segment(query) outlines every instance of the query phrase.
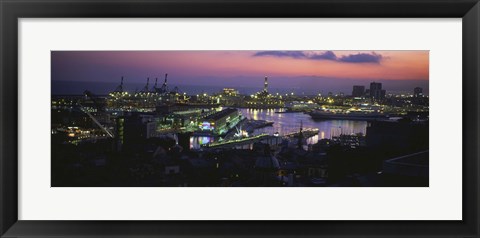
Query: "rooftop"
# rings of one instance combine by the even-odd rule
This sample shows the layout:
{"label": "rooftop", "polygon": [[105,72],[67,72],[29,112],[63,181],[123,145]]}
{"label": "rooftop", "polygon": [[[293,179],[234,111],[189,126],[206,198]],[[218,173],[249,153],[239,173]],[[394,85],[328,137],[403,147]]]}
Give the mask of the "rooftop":
{"label": "rooftop", "polygon": [[228,108],[213,114],[206,117],[204,118],[207,120],[217,120],[226,116],[230,114],[238,111],[237,109],[233,108]]}

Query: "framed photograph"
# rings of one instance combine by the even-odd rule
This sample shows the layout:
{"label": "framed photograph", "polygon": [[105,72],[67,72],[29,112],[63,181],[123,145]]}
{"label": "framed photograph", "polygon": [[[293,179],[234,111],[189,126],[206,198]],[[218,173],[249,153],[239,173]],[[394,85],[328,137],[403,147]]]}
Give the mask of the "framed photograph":
{"label": "framed photograph", "polygon": [[480,5],[477,0],[454,1],[320,1],[133,1],[1,1],[1,36],[0,179],[0,233],[2,237],[89,236],[205,236],[352,237],[369,236],[392,237],[479,237],[478,175],[479,42]]}

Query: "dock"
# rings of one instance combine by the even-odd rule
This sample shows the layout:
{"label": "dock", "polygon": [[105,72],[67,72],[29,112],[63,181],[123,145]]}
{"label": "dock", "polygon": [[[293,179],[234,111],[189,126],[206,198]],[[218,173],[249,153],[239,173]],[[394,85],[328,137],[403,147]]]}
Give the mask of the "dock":
{"label": "dock", "polygon": [[260,134],[260,135],[244,138],[239,139],[227,140],[216,142],[209,143],[201,146],[204,148],[233,148],[238,146],[242,146],[252,144],[258,142],[264,141],[275,138],[278,139],[278,137],[273,136],[266,134]]}
{"label": "dock", "polygon": [[[221,148],[225,149],[246,146],[258,142],[262,142],[274,145],[277,145],[281,143],[283,139],[289,139],[298,138],[301,132],[290,133],[282,136],[275,136],[267,134],[262,134],[255,136],[238,139],[227,140],[216,142],[209,143],[201,146],[203,148]],[[301,131],[303,138],[309,138],[318,135],[319,129],[306,129]]]}
{"label": "dock", "polygon": [[300,133],[302,133],[304,138],[309,138],[319,134],[319,129],[314,129],[308,128],[303,130],[301,131],[303,132],[296,132],[287,134],[282,137],[292,138],[296,138],[299,137]]}

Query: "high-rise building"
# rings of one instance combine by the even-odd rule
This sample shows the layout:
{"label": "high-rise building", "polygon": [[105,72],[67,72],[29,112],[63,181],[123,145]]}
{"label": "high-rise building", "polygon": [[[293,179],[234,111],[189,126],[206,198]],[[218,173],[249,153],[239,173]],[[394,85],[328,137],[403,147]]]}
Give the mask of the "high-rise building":
{"label": "high-rise building", "polygon": [[354,85],[353,87],[352,96],[355,97],[363,97],[365,93],[365,86]]}
{"label": "high-rise building", "polygon": [[419,97],[423,97],[423,89],[419,87],[415,87],[414,90],[414,97],[418,98]]}
{"label": "high-rise building", "polygon": [[366,89],[365,92],[365,97],[369,98],[370,96],[371,98],[370,93],[370,89]]}
{"label": "high-rise building", "polygon": [[370,95],[370,97],[375,100],[383,100],[385,97],[386,91],[384,90],[382,90],[382,83],[380,83],[372,82],[370,85],[370,91],[369,89]]}
{"label": "high-rise building", "polygon": [[382,83],[381,83],[374,82],[370,83],[370,89],[371,93],[373,91],[381,90],[382,88]]}

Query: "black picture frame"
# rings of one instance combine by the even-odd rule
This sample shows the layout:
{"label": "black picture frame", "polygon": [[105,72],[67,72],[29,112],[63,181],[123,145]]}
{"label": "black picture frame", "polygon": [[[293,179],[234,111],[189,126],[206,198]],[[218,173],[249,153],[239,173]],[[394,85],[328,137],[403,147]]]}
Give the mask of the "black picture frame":
{"label": "black picture frame", "polygon": [[[146,0],[142,1],[128,0],[115,1],[71,0],[0,0],[1,29],[0,90],[0,227],[1,237],[36,237],[131,236],[190,237],[195,236],[214,237],[258,237],[262,236],[291,237],[311,236],[316,237],[368,237],[372,236],[387,237],[479,237],[479,165],[478,161],[479,109],[480,6],[477,0],[302,0],[255,0],[232,0],[228,1],[210,0]],[[463,156],[463,221],[457,221],[34,221],[18,220],[18,167],[17,163],[18,151],[18,23],[18,18],[38,18],[74,18],[173,17],[261,17],[325,17],[348,18],[356,17],[391,18],[417,17],[422,18],[462,18],[463,60],[462,98],[463,120]]]}

